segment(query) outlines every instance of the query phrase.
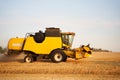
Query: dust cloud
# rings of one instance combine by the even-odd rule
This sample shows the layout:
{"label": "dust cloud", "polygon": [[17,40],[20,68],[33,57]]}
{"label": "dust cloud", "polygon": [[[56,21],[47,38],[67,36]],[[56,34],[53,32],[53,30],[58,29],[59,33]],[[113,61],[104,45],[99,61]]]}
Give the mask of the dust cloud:
{"label": "dust cloud", "polygon": [[19,60],[23,60],[24,56],[24,54],[14,55],[9,55],[11,56],[1,53],[0,54],[0,62],[10,62]]}

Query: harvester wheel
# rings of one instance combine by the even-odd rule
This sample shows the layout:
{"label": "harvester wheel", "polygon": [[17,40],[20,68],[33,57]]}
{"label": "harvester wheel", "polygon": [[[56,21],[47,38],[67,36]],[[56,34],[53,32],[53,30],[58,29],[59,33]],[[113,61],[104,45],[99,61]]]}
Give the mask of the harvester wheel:
{"label": "harvester wheel", "polygon": [[56,63],[63,61],[67,60],[66,59],[66,56],[64,52],[61,50],[54,50],[51,55],[51,60]]}
{"label": "harvester wheel", "polygon": [[66,62],[67,60],[67,56],[65,56],[65,58],[61,61]]}
{"label": "harvester wheel", "polygon": [[25,62],[29,63],[33,62],[33,57],[31,56],[25,56],[24,61]]}

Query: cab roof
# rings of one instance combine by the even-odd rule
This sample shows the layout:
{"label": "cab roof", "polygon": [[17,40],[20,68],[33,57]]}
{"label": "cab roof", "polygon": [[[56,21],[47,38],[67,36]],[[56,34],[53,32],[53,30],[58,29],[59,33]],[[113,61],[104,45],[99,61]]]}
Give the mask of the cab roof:
{"label": "cab roof", "polygon": [[75,33],[73,32],[62,32],[61,34],[71,35],[75,35]]}

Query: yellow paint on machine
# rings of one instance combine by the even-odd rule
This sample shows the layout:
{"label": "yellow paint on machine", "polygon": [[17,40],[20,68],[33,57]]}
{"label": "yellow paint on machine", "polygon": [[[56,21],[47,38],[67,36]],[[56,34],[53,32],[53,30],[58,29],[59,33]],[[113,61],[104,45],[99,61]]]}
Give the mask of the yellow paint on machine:
{"label": "yellow paint on machine", "polygon": [[91,56],[91,54],[85,53],[85,56],[84,57],[86,58]]}
{"label": "yellow paint on machine", "polygon": [[89,47],[85,46],[83,47],[86,51],[90,51]]}
{"label": "yellow paint on machine", "polygon": [[40,54],[48,54],[53,50],[57,48],[62,48],[62,44],[61,37],[45,37],[45,40],[41,43],[37,43],[35,42],[33,37],[28,37],[26,40],[26,42],[24,46],[23,50],[28,51],[35,52],[33,53]]}
{"label": "yellow paint on machine", "polygon": [[21,50],[22,49],[23,41],[24,43],[24,38],[12,38],[9,40],[8,49],[11,50]]}

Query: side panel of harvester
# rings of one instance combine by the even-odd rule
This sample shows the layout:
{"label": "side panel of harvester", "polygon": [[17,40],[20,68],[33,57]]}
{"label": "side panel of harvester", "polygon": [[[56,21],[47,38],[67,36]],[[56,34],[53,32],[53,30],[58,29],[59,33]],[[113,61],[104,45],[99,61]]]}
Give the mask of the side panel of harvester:
{"label": "side panel of harvester", "polygon": [[37,54],[48,54],[53,50],[57,48],[62,48],[62,42],[61,37],[45,37],[45,40],[41,43],[36,43],[34,39],[32,38],[34,37],[28,37],[25,42],[23,50],[25,51],[29,51],[33,52]]}
{"label": "side panel of harvester", "polygon": [[12,38],[9,40],[8,49],[11,50],[22,50],[23,42],[24,44],[24,38]]}

